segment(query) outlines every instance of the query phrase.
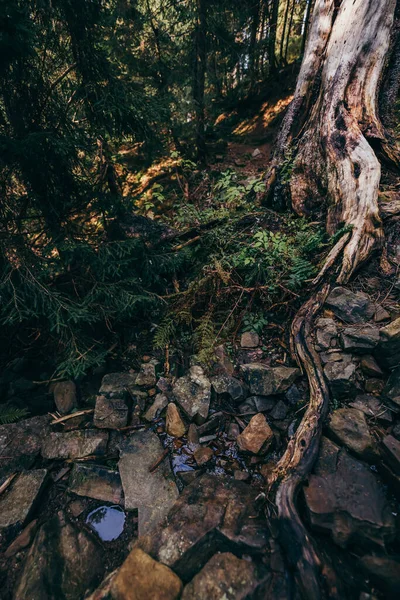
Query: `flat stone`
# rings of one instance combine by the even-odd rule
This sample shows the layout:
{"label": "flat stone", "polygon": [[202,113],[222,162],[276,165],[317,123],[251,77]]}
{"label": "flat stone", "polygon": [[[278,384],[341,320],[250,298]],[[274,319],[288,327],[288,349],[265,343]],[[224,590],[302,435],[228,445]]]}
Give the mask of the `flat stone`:
{"label": "flat stone", "polygon": [[228,439],[231,440],[236,441],[238,436],[240,435],[240,431],[239,426],[235,423],[230,423],[227,434]]}
{"label": "flat stone", "polygon": [[259,335],[255,332],[245,332],[241,335],[241,339],[240,344],[242,348],[255,348],[259,346],[260,342]]}
{"label": "flat stone", "polygon": [[362,370],[366,375],[374,377],[379,377],[383,376],[383,372],[375,359],[372,355],[368,355],[361,358],[360,366]]}
{"label": "flat stone", "polygon": [[97,428],[104,429],[119,429],[128,425],[129,410],[125,400],[117,398],[107,398],[104,396],[97,396],[94,415],[94,424]]}
{"label": "flat stone", "polygon": [[347,352],[351,352],[355,354],[363,354],[370,353],[377,345],[380,338],[379,330],[377,326],[367,324],[360,327],[348,327],[344,329],[340,336],[343,349]]}
{"label": "flat stone", "polygon": [[361,292],[354,293],[347,289],[342,287],[336,287],[330,293],[326,301],[326,307],[331,309],[337,317],[346,323],[362,323],[372,318],[375,312],[375,307],[367,295]]}
{"label": "flat stone", "polygon": [[323,364],[326,364],[330,362],[339,362],[341,361],[349,363],[351,362],[351,356],[339,350],[331,349],[330,351],[320,352],[319,356]]}
{"label": "flat stone", "polygon": [[199,435],[197,427],[192,422],[189,427],[187,437],[187,441],[190,448],[195,449],[199,444]]}
{"label": "flat stone", "polygon": [[213,391],[221,398],[231,400],[236,404],[241,402],[248,396],[248,386],[239,380],[226,374],[218,375],[211,378],[211,383]]}
{"label": "flat stone", "polygon": [[41,452],[44,459],[75,459],[93,455],[100,456],[105,454],[107,450],[108,433],[95,430],[86,430],[82,431],[74,431],[63,433],[50,433],[46,438],[43,443]]}
{"label": "flat stone", "polygon": [[336,471],[323,476],[313,475],[309,477],[308,487],[304,488],[305,501],[312,527],[319,531],[330,531],[335,542],[344,548],[349,544],[360,544],[364,546],[383,546],[393,540],[395,535],[395,522],[385,496],[384,489],[377,478],[365,464],[349,456],[344,449],[338,455]]}
{"label": "flat stone", "polygon": [[217,363],[217,366],[220,370],[229,375],[232,375],[234,371],[234,366],[228,354],[224,345],[220,345],[215,348],[215,355]]}
{"label": "flat stone", "polygon": [[9,558],[16,555],[19,552],[30,545],[32,542],[36,533],[38,526],[38,520],[36,519],[31,521],[10,545],[4,554],[5,558]]}
{"label": "flat stone", "polygon": [[380,395],[383,391],[385,386],[384,382],[380,379],[374,378],[370,378],[365,380],[365,391],[368,393],[376,395]]}
{"label": "flat stone", "polygon": [[81,600],[87,591],[93,589],[100,581],[104,571],[104,562],[101,550],[92,540],[84,530],[78,530],[70,524],[65,522],[62,515],[57,515],[42,525],[37,534],[25,562],[19,583],[14,596],[14,600],[77,600]]}
{"label": "flat stone", "polygon": [[265,453],[269,448],[274,438],[273,433],[263,414],[259,413],[253,417],[248,425],[238,437],[237,440],[238,447],[243,451],[250,452],[254,454],[257,454],[261,452]]}
{"label": "flat stone", "polygon": [[351,407],[362,411],[366,416],[383,422],[390,423],[393,421],[392,413],[386,407],[379,398],[369,395],[360,395],[355,398],[349,405]]}
{"label": "flat stone", "polygon": [[400,556],[391,557],[389,556],[380,556],[374,555],[372,556],[363,556],[360,560],[360,567],[364,570],[371,581],[389,595],[388,597],[394,598],[398,598],[400,593]]}
{"label": "flat stone", "polygon": [[33,464],[40,451],[43,442],[51,432],[50,423],[51,418],[47,415],[44,415],[20,421],[12,424],[0,426],[0,455],[9,457],[0,461],[0,477],[4,476],[10,473],[30,468]]}
{"label": "flat stone", "polygon": [[329,383],[333,397],[339,399],[351,397],[357,393],[356,378],[356,365],[351,362],[330,362],[325,365],[324,370],[325,375]]}
{"label": "flat stone", "polygon": [[244,364],[241,368],[246,381],[250,387],[251,394],[257,395],[270,396],[276,394],[282,393],[288,389],[293,383],[300,373],[299,369],[287,367],[269,367],[260,363]]}
{"label": "flat stone", "polygon": [[361,458],[368,460],[373,460],[377,455],[377,451],[374,440],[369,430],[366,419],[365,414],[359,410],[352,408],[341,408],[336,410],[332,413],[328,427],[328,431],[337,440]]}
{"label": "flat stone", "polygon": [[136,385],[148,388],[155,387],[157,379],[156,376],[155,365],[151,363],[143,363],[140,368],[136,381]]}
{"label": "flat stone", "polygon": [[385,321],[390,319],[390,314],[385,308],[380,305],[376,305],[376,309],[374,317],[374,321],[376,322],[380,322]]}
{"label": "flat stone", "polygon": [[387,461],[392,470],[400,476],[400,442],[394,437],[388,434],[382,441],[382,446],[384,450],[387,457]]}
{"label": "flat stone", "polygon": [[77,407],[77,395],[76,386],[74,382],[70,380],[70,381],[57,382],[54,387],[53,393],[54,395],[54,400],[58,411],[63,415],[69,413],[73,409]]}
{"label": "flat stone", "polygon": [[118,472],[99,465],[89,465],[75,464],[71,472],[69,479],[69,491],[80,496],[87,497],[115,504],[123,505],[123,493],[120,475]]}
{"label": "flat stone", "polygon": [[396,368],[390,376],[383,391],[383,396],[389,401],[390,405],[398,411],[400,410],[400,367]]}
{"label": "flat stone", "polygon": [[281,400],[279,400],[271,411],[270,413],[270,417],[275,420],[284,420],[286,417],[288,412],[288,408],[286,404]]}
{"label": "flat stone", "polygon": [[317,330],[316,335],[318,350],[326,350],[333,347],[333,341],[338,337],[338,332],[336,324],[334,320],[330,318],[320,318],[316,323]]}
{"label": "flat stone", "polygon": [[178,379],[173,387],[173,394],[177,402],[181,407],[189,418],[202,422],[207,419],[211,397],[211,385],[210,381],[205,375],[202,368],[196,365],[191,367],[189,373],[185,376]]}
{"label": "flat stone", "polygon": [[248,481],[251,479],[251,475],[248,472],[236,469],[233,474],[235,479],[235,480],[242,481]]}
{"label": "flat stone", "polygon": [[323,476],[336,473],[339,454],[341,449],[333,442],[329,438],[322,436],[320,444],[319,453],[318,457],[314,465],[313,471],[314,475]]}
{"label": "flat stone", "polygon": [[220,427],[225,415],[221,412],[216,412],[218,413],[213,413],[210,417],[204,424],[197,426],[197,431],[199,436],[202,436],[215,430]]}
{"label": "flat stone", "polygon": [[143,417],[147,422],[151,422],[153,419],[157,418],[162,411],[167,407],[168,403],[168,399],[166,395],[162,393],[160,393],[155,396],[155,400],[145,413]]}
{"label": "flat stone", "polygon": [[140,549],[137,548],[132,550],[118,571],[111,584],[111,598],[117,600],[178,600],[181,596],[183,585],[178,576],[168,567],[156,561]]}
{"label": "flat stone", "polygon": [[139,517],[139,535],[147,533],[165,518],[179,494],[171,470],[169,460],[163,460],[159,467],[151,474],[149,469],[159,460],[163,453],[163,447],[157,435],[150,431],[140,431],[130,435],[120,446],[121,457],[118,465],[125,497],[125,509],[130,510],[138,509]]}
{"label": "flat stone", "polygon": [[12,525],[24,525],[31,514],[35,504],[43,488],[43,486],[48,470],[42,469],[20,473],[7,490],[0,495],[0,529],[4,529]]}
{"label": "flat stone", "polygon": [[266,569],[259,572],[254,564],[247,560],[240,559],[230,553],[221,553],[213,556],[185,588],[182,595],[182,600],[247,600],[254,597],[261,585],[265,580],[268,574]]}
{"label": "flat stone", "polygon": [[261,513],[255,509],[254,505],[258,492],[246,483],[227,477],[205,474],[186,487],[175,503],[166,520],[149,536],[144,536],[138,540],[137,545],[161,562],[173,569],[185,582],[190,581],[217,551],[228,551],[244,553],[251,555],[264,554],[267,543],[267,531],[266,522]]}
{"label": "flat stone", "polygon": [[179,438],[183,436],[186,431],[186,427],[180,415],[177,407],[174,403],[170,403],[167,408],[166,421],[166,431],[168,435]]}
{"label": "flat stone", "polygon": [[391,369],[400,365],[400,317],[384,327],[380,329],[380,340],[375,352],[375,356],[377,360],[383,367]]}
{"label": "flat stone", "polygon": [[111,373],[104,376],[100,387],[99,394],[107,397],[108,398],[129,398],[129,392],[134,390],[138,373],[132,373],[122,372],[120,373]]}
{"label": "flat stone", "polygon": [[277,397],[273,396],[269,397],[265,396],[251,396],[238,406],[238,411],[243,415],[251,415],[256,414],[260,412],[267,412],[273,409],[277,402]]}
{"label": "flat stone", "polygon": [[211,448],[207,447],[198,447],[194,452],[194,457],[196,462],[199,467],[201,467],[208,463],[213,458],[214,454]]}

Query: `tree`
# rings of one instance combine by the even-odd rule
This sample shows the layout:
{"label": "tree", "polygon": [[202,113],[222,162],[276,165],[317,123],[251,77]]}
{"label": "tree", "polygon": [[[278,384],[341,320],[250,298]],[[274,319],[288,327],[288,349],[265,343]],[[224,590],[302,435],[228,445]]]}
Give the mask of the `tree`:
{"label": "tree", "polygon": [[195,104],[196,118],[196,138],[197,158],[201,161],[205,161],[206,155],[205,128],[205,108],[204,104],[205,84],[207,55],[206,50],[206,36],[207,32],[206,11],[206,0],[197,0],[197,16],[195,30],[195,44],[196,50],[194,74],[194,78],[193,95]]}
{"label": "tree", "polygon": [[380,158],[384,158],[389,164],[398,166],[398,155],[378,116],[377,98],[387,56],[397,0],[316,0],[307,43],[294,97],[281,128],[273,163],[267,181],[268,201],[282,193],[281,169],[290,163],[289,193],[293,209],[299,214],[318,215],[325,214],[328,234],[336,234],[341,228],[343,234],[330,252],[322,269],[314,282],[315,292],[299,311],[293,321],[291,334],[293,351],[308,377],[310,389],[308,409],[269,481],[269,489],[274,491],[279,525],[279,539],[295,572],[304,597],[316,599],[323,596],[321,571],[323,566],[329,596],[340,598],[340,589],[333,573],[322,561],[298,514],[295,501],[301,483],[310,471],[317,455],[323,421],[328,413],[329,393],[319,358],[313,346],[311,334],[313,322],[334,283],[345,284],[374,251],[382,246],[383,229],[378,206],[378,192],[381,174]]}

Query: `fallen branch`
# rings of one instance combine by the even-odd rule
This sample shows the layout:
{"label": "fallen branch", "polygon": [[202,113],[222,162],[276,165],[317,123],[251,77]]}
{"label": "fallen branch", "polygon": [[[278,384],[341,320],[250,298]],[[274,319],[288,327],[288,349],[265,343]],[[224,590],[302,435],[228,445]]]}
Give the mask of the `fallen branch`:
{"label": "fallen branch", "polygon": [[50,425],[54,425],[65,422],[66,421],[73,418],[89,414],[94,413],[94,409],[87,409],[79,411],[69,414],[54,420],[50,424]]}

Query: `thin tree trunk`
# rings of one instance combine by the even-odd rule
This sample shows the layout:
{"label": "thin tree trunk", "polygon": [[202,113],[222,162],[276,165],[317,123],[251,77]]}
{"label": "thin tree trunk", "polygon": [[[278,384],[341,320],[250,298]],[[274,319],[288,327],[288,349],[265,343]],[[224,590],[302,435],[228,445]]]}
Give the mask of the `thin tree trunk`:
{"label": "thin tree trunk", "polygon": [[304,27],[302,39],[300,55],[301,57],[304,55],[309,27],[312,4],[312,0],[307,0],[307,2],[304,20]]}
{"label": "thin tree trunk", "polygon": [[197,0],[197,19],[195,35],[196,45],[195,70],[194,77],[194,99],[196,115],[196,140],[197,156],[198,160],[204,162],[206,158],[205,127],[205,107],[204,103],[205,87],[206,63],[206,32],[207,28],[206,19],[206,0]]}
{"label": "thin tree trunk", "polygon": [[290,36],[292,28],[294,16],[295,8],[295,0],[292,1],[292,6],[290,16],[288,28],[286,39],[285,50],[284,57],[284,61],[287,65],[288,46],[289,47]]}
{"label": "thin tree trunk", "polygon": [[256,56],[255,54],[257,38],[257,33],[259,25],[260,17],[260,4],[259,0],[251,0],[252,4],[252,16],[250,32],[249,49],[249,62],[250,84],[250,90],[254,89],[256,78]]}
{"label": "thin tree trunk", "polygon": [[272,4],[270,12],[269,32],[268,49],[268,56],[270,68],[270,73],[276,73],[277,67],[276,55],[275,53],[276,41],[277,27],[279,7],[279,0],[272,0]]}
{"label": "thin tree trunk", "polygon": [[282,65],[284,62],[284,44],[287,26],[288,20],[289,10],[290,4],[290,0],[286,0],[286,5],[285,9],[283,25],[283,29],[281,34],[280,47],[280,64]]}

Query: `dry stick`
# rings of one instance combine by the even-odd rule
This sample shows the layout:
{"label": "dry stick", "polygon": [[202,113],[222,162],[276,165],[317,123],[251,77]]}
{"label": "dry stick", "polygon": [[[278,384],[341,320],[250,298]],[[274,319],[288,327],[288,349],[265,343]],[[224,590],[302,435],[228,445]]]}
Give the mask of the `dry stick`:
{"label": "dry stick", "polygon": [[14,479],[17,475],[17,473],[14,473],[7,477],[7,478],[0,487],[0,494],[2,494],[10,485]]}
{"label": "dry stick", "polygon": [[169,453],[169,448],[166,448],[163,453],[155,462],[149,469],[149,472],[152,473],[158,468],[168,455]]}
{"label": "dry stick", "polygon": [[58,424],[73,418],[84,415],[93,413],[95,409],[86,409],[84,410],[78,411],[74,413],[69,414],[59,418],[51,422],[50,425],[53,425]]}

